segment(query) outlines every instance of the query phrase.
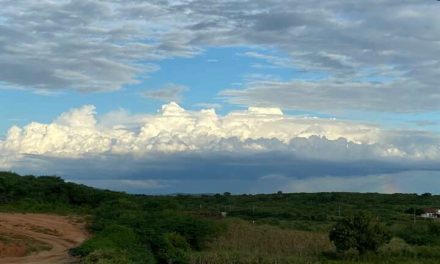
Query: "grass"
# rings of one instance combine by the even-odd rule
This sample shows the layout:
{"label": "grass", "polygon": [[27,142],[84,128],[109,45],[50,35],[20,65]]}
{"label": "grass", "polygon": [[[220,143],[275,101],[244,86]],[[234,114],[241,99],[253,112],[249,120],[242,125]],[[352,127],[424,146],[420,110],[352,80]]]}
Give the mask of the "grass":
{"label": "grass", "polygon": [[205,251],[193,253],[191,259],[191,264],[243,263],[268,263],[314,263],[319,260],[321,252],[333,250],[333,247],[328,238],[327,234],[286,229],[282,229],[277,227],[266,225],[257,225],[241,220],[235,219],[229,221],[229,227],[227,233],[211,243],[209,249]]}
{"label": "grass", "polygon": [[350,264],[354,263],[373,264],[438,264],[440,257],[440,247],[432,246],[411,246],[399,238],[394,238],[380,249],[378,253],[359,256],[356,251],[350,251],[343,254],[337,253],[328,238],[328,234],[323,232],[300,231],[289,229],[283,229],[275,226],[254,224],[250,222],[238,219],[228,219],[228,231],[216,240],[211,242],[208,249],[200,252],[191,252],[190,264],[292,264],[318,264],[322,263],[329,264]]}

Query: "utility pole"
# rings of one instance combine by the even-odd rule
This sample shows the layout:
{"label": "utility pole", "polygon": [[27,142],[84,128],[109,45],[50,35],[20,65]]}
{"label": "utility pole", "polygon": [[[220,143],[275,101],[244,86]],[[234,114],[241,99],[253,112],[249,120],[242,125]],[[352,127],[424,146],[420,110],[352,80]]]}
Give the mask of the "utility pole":
{"label": "utility pole", "polygon": [[415,206],[413,209],[413,223],[415,226],[416,220],[415,208]]}
{"label": "utility pole", "polygon": [[339,203],[338,205],[338,215],[340,218],[341,214],[341,208]]}

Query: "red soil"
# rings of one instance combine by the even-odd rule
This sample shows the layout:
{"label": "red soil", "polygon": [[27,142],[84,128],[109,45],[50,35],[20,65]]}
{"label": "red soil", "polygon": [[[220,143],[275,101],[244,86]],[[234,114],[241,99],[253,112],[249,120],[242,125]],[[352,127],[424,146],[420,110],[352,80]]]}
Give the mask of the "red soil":
{"label": "red soil", "polygon": [[28,264],[49,264],[70,263],[76,259],[68,255],[69,249],[79,245],[86,239],[88,235],[85,229],[85,224],[77,219],[57,215],[37,214],[28,214],[0,213],[0,230],[3,236],[9,235],[13,238],[18,236],[23,238],[27,237],[30,242],[34,241],[37,244],[46,245],[46,249],[50,248],[52,249],[34,252],[27,255],[29,249],[25,243],[20,243],[13,239],[10,242],[0,241],[0,263],[17,264],[17,263]]}

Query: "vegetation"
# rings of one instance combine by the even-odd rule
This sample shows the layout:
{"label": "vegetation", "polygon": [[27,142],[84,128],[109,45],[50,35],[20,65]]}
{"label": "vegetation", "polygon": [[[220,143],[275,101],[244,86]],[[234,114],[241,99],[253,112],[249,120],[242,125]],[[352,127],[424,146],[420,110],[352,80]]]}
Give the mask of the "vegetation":
{"label": "vegetation", "polygon": [[211,264],[232,263],[313,263],[318,260],[323,251],[330,251],[334,249],[328,238],[327,234],[323,233],[293,230],[289,229],[281,229],[275,226],[267,225],[256,225],[246,221],[233,219],[228,221],[228,228],[227,233],[211,243],[209,248],[204,251],[192,254],[191,263],[196,264],[202,264],[207,263]]}
{"label": "vegetation", "polygon": [[377,252],[379,247],[390,241],[390,235],[387,230],[370,216],[364,213],[359,213],[351,217],[349,217],[339,220],[329,234],[330,241],[334,243],[338,251],[347,251],[351,249],[356,249],[360,254],[364,254],[367,252]]}
{"label": "vegetation", "polygon": [[[92,237],[77,248],[71,250],[71,254],[81,256],[81,263],[190,263],[194,264],[237,263],[437,263],[440,256],[440,226],[439,222],[424,220],[413,215],[422,213],[423,208],[440,206],[440,195],[356,193],[302,193],[288,194],[280,192],[263,195],[233,195],[229,193],[219,194],[159,196],[133,195],[105,190],[101,190],[65,181],[58,177],[46,176],[22,176],[7,172],[0,172],[0,211],[41,212],[86,216]],[[225,219],[221,217],[221,212],[228,213]]]}
{"label": "vegetation", "polygon": [[216,237],[225,229],[219,221],[200,217],[180,209],[178,204],[172,199],[164,197],[143,197],[96,189],[72,183],[67,183],[57,177],[47,177],[21,176],[12,173],[2,172],[0,176],[0,210],[7,211],[36,212],[50,212],[88,215],[89,221],[89,228],[93,236],[79,247],[71,250],[71,254],[82,257],[84,263],[188,263],[191,250],[203,250],[208,242]]}

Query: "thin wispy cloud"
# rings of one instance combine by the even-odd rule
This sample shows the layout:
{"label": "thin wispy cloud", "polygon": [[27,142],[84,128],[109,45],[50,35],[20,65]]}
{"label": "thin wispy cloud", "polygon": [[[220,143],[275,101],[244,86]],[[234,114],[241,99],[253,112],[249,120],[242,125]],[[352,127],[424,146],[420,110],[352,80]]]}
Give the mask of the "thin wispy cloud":
{"label": "thin wispy cloud", "polygon": [[146,98],[158,100],[166,102],[180,102],[182,99],[183,93],[187,92],[189,90],[186,86],[174,84],[170,83],[158,89],[148,90],[147,90],[141,93],[141,97],[142,96]]}

